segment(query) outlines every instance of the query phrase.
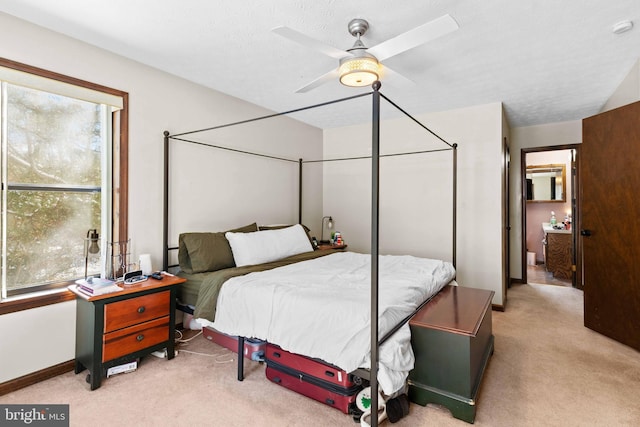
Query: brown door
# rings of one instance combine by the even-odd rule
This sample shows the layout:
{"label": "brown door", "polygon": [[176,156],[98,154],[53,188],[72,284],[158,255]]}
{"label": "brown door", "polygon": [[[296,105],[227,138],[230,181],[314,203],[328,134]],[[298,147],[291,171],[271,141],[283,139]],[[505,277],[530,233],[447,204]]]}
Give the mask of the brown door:
{"label": "brown door", "polygon": [[640,101],[583,120],[583,139],[580,170],[582,181],[581,193],[582,215],[580,223],[583,252],[584,286],[584,306],[585,326],[640,351],[640,120]]}

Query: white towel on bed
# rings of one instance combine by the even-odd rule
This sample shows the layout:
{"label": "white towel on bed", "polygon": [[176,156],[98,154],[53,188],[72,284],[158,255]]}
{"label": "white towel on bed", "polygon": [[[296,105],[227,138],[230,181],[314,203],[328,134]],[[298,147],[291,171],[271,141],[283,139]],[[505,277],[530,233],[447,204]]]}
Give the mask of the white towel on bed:
{"label": "white towel on bed", "polygon": [[[259,338],[279,345],[287,351],[321,359],[349,372],[361,367],[370,369],[370,255],[347,252],[342,252],[274,269],[232,278],[223,285],[218,299],[215,321],[198,320],[226,334]],[[447,262],[410,256],[388,256],[379,257],[379,333],[380,337],[416,309],[420,303],[436,293],[453,279],[455,272],[453,266]],[[390,395],[404,386],[409,371],[413,368],[414,358],[411,348],[409,326],[405,325],[380,347],[378,380],[383,391]]]}

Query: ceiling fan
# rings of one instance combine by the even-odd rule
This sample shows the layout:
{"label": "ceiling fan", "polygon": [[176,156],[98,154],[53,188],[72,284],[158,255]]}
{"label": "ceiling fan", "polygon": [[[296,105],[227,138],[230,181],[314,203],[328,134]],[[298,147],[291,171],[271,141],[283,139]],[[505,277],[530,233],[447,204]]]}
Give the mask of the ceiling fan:
{"label": "ceiling fan", "polygon": [[459,29],[458,24],[451,16],[447,14],[390,39],[370,48],[366,47],[360,38],[368,31],[369,24],[366,20],[357,18],[350,21],[348,25],[348,32],[357,39],[352,48],[341,50],[318,41],[286,26],[280,26],[273,29],[274,33],[331,57],[339,60],[339,66],[298,89],[295,93],[302,93],[307,92],[339,77],[341,83],[348,86],[366,86],[383,77],[393,85],[403,87],[414,85],[413,81],[392,70],[388,66],[381,67],[381,62],[387,59],[449,33]]}

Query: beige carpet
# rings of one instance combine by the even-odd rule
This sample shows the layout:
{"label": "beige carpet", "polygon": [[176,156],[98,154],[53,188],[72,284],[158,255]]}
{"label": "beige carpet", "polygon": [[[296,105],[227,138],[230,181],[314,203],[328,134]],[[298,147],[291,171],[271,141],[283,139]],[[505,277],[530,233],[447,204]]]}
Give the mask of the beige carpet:
{"label": "beige carpet", "polygon": [[[507,311],[493,313],[495,352],[489,364],[479,395],[475,426],[640,426],[640,353],[585,328],[582,319],[582,292],[572,288],[540,285],[516,285],[509,289]],[[352,419],[338,411],[272,384],[264,377],[264,365],[248,361],[245,382],[235,381],[235,359],[230,352],[207,341],[200,336],[180,349],[205,353],[209,356],[182,352],[171,362],[150,356],[142,361],[137,371],[106,379],[99,390],[89,391],[84,374],[69,373],[1,397],[0,403],[70,404],[71,426],[334,426],[356,426]],[[444,408],[433,406],[422,407],[412,403],[409,415],[394,426],[466,426],[470,424],[456,419]]]}

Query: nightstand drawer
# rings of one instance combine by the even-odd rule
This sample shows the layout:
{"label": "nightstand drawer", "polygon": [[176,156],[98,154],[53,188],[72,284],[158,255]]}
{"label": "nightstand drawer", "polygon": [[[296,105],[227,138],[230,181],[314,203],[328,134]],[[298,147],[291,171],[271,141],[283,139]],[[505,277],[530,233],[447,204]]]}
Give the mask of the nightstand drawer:
{"label": "nightstand drawer", "polygon": [[103,337],[103,352],[102,363],[143,349],[166,341],[171,338],[169,335],[169,316],[164,317],[105,334]]}
{"label": "nightstand drawer", "polygon": [[104,333],[109,332],[168,315],[170,306],[170,290],[157,293],[151,294],[108,304],[104,306],[104,316],[105,320],[104,327]]}

